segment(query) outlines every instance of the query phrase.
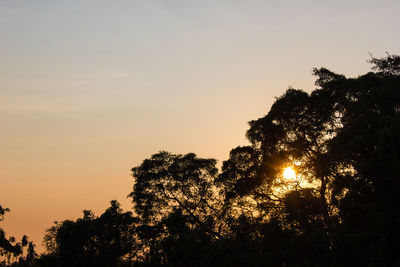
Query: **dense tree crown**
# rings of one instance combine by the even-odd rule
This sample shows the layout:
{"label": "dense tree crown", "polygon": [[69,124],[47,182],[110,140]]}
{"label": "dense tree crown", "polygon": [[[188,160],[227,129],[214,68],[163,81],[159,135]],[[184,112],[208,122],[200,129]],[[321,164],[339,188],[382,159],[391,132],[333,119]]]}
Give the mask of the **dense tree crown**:
{"label": "dense tree crown", "polygon": [[[216,160],[201,158],[194,154],[174,154],[163,151],[153,155],[132,169],[134,185],[129,197],[133,204],[133,212],[123,212],[116,201],[99,217],[86,210],[82,218],[55,223],[46,233],[44,242],[47,252],[37,258],[31,242],[25,256],[22,248],[29,246],[26,237],[20,242],[5,237],[4,231],[0,229],[0,266],[212,266],[400,266],[400,216],[398,207],[400,187],[400,57],[388,54],[386,58],[370,60],[373,71],[355,78],[348,78],[324,68],[314,69],[316,89],[308,93],[302,90],[290,88],[276,100],[266,115],[250,122],[246,135],[250,145],[233,148],[219,172]],[[0,219],[9,210],[0,207]],[[291,178],[285,177],[284,169],[290,170]]]}

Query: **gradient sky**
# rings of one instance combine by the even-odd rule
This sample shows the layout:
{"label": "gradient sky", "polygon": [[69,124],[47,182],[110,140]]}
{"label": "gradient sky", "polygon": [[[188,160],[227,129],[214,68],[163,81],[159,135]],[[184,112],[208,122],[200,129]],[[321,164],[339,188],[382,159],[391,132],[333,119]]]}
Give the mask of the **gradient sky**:
{"label": "gradient sky", "polygon": [[378,57],[384,56],[386,52],[400,54],[400,1],[215,1],[162,0],[130,1],[82,1],[0,0],[0,204],[12,210],[0,225],[5,228],[7,234],[19,238],[26,233],[39,247],[45,230],[55,221],[79,217],[83,209],[91,209],[98,215],[105,209],[111,199],[118,199],[126,210],[132,208],[127,197],[134,183],[130,175],[130,168],[161,149],[177,153],[195,152],[202,157],[213,157],[221,161],[227,158],[230,149],[247,143],[244,136],[248,121],[262,116],[267,112],[275,97],[280,95],[290,86],[310,91],[314,88],[314,79],[311,75],[312,68],[324,66],[352,77],[367,72],[369,52]]}

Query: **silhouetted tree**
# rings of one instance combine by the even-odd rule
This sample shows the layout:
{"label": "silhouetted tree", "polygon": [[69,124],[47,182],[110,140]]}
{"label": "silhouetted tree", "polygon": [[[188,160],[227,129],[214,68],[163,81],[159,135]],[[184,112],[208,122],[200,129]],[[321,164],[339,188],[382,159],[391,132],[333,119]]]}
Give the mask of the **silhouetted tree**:
{"label": "silhouetted tree", "polygon": [[[184,264],[193,264],[195,254],[199,254],[198,249],[193,250],[196,243],[200,247],[208,247],[212,239],[213,240],[222,238],[222,232],[226,223],[223,219],[220,210],[221,203],[214,182],[217,175],[216,160],[198,158],[195,154],[177,155],[166,152],[160,152],[147,159],[139,166],[132,168],[133,175],[135,179],[134,190],[129,196],[133,199],[134,206],[142,221],[142,226],[138,228],[141,239],[145,245],[147,257],[146,261],[150,264]],[[180,251],[171,251],[171,242],[182,245]],[[180,223],[180,227],[176,228],[171,222]]]}
{"label": "silhouetted tree", "polygon": [[165,152],[161,152],[153,155],[150,159],[145,159],[141,165],[132,169],[133,175],[135,179],[134,190],[130,195],[135,206],[135,210],[145,222],[155,222],[160,220],[163,215],[167,214],[175,208],[179,208],[196,222],[200,223],[201,217],[207,214],[213,200],[213,183],[218,171],[215,165],[217,160],[211,159],[203,159],[197,158],[195,154],[180,155],[176,155]]}
{"label": "silhouetted tree", "polygon": [[[15,237],[11,236],[7,239],[4,230],[0,228],[0,266],[24,266],[28,267],[32,265],[36,259],[37,255],[35,251],[33,242],[29,242],[29,246],[27,251],[28,253],[25,258],[23,252],[23,248],[28,245],[28,239],[25,234],[20,242],[16,242]],[[0,220],[1,222],[4,218],[5,213],[11,211],[7,208],[3,208],[0,204]]]}
{"label": "silhouetted tree", "polygon": [[[331,168],[336,170],[333,195],[337,200],[337,205],[342,223],[337,227],[336,246],[336,259],[341,262],[348,262],[348,256],[352,255],[353,263],[386,266],[399,264],[400,247],[397,240],[400,236],[398,224],[400,220],[397,204],[398,200],[400,169],[398,163],[400,159],[400,75],[400,57],[389,55],[385,58],[381,59],[372,58],[371,63],[375,64],[374,69],[379,72],[366,74],[355,79],[348,79],[344,81],[332,81],[329,86],[341,94],[344,100],[343,104],[345,111],[341,120],[343,126],[332,144],[330,151],[332,156]],[[345,92],[343,88],[348,88]]]}
{"label": "silhouetted tree", "polygon": [[[0,266],[233,266],[400,266],[400,261],[398,195],[400,191],[400,57],[388,54],[385,58],[369,60],[374,71],[355,78],[348,78],[324,68],[314,69],[317,88],[311,92],[290,88],[276,100],[266,115],[249,123],[250,127],[246,134],[250,144],[232,149],[220,172],[216,169],[216,160],[198,158],[193,152],[185,155],[159,152],[132,169],[134,180],[133,190],[129,195],[134,205],[134,214],[122,211],[117,201],[111,201],[110,207],[98,217],[88,210],[78,219],[56,223],[48,229],[43,242],[48,252],[37,258],[33,244],[24,236],[19,244],[12,238],[6,238],[4,231],[0,229],[0,255],[3,260]],[[282,170],[288,166],[297,172],[297,179],[290,181],[284,179]],[[0,207],[1,218],[8,210]],[[23,256],[27,246],[27,256]]]}
{"label": "silhouetted tree", "polygon": [[132,212],[123,212],[118,201],[111,201],[110,207],[101,215],[97,218],[91,211],[85,210],[83,217],[74,221],[68,220],[58,223],[49,228],[44,239],[44,244],[49,252],[42,260],[43,267],[49,262],[58,266],[119,266],[124,260],[129,262],[133,260],[138,249],[136,246],[135,228],[136,218],[132,216]]}
{"label": "silhouetted tree", "polygon": [[[282,96],[278,98],[266,116],[251,122],[247,135],[252,145],[246,148],[237,148],[231,152],[230,159],[224,162],[219,180],[224,182],[225,196],[246,211],[249,205],[239,205],[251,201],[254,212],[250,215],[260,216],[266,221],[276,218],[280,221],[281,227],[295,230],[298,234],[296,238],[292,237],[294,248],[300,252],[299,246],[294,244],[306,242],[307,246],[325,257],[334,259],[337,264],[358,264],[389,265],[398,261],[399,246],[395,241],[399,235],[397,224],[399,220],[396,207],[399,184],[396,178],[400,175],[398,164],[400,127],[399,114],[400,109],[399,56],[388,55],[387,58],[370,60],[377,72],[368,74],[355,78],[347,78],[323,68],[313,70],[317,78],[316,84],[319,88],[308,94],[300,90],[290,89]],[[286,165],[297,169],[298,176],[309,184],[295,183],[291,185],[281,181],[282,170]],[[310,256],[304,261],[315,265],[318,261],[318,253]],[[344,261],[351,255],[358,255],[351,261]],[[302,253],[297,253],[297,260],[301,258]]]}

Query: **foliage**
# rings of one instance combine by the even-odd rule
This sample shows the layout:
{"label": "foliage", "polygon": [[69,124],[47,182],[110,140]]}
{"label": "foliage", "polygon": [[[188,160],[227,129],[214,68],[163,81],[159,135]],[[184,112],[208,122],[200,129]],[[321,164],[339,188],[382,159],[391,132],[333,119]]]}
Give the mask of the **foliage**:
{"label": "foliage", "polygon": [[[0,228],[0,266],[30,266],[36,260],[37,254],[35,250],[35,245],[29,241],[26,235],[23,236],[20,242],[16,242],[16,239],[11,235],[8,239],[4,230]],[[0,221],[4,220],[4,215],[11,210],[9,208],[3,208],[0,204]],[[25,249],[27,254],[24,256]]]}
{"label": "foliage", "polygon": [[118,201],[111,201],[110,207],[101,215],[97,218],[90,210],[85,210],[83,216],[75,221],[68,220],[58,223],[56,222],[52,227],[48,229],[44,239],[44,244],[49,252],[41,264],[44,265],[49,261],[58,266],[117,266],[123,259],[129,261],[135,257],[134,253],[137,249],[135,239],[135,228],[136,218],[129,212],[123,212]]}
{"label": "foliage", "polygon": [[[84,211],[83,218],[56,223],[47,230],[43,243],[48,252],[35,259],[34,246],[26,238],[17,243],[0,231],[0,251],[7,252],[6,258],[21,254],[20,259],[2,263],[17,266],[400,266],[398,194],[400,187],[400,77],[400,56],[388,55],[384,59],[370,58],[374,71],[355,78],[348,78],[324,68],[314,69],[317,88],[311,92],[290,88],[276,100],[266,115],[250,122],[246,135],[250,144],[232,149],[228,159],[222,163],[221,172],[216,167],[216,160],[199,158],[193,153],[183,155],[160,151],[132,169],[135,184],[130,195],[135,213],[123,212],[116,201],[98,218],[90,211]],[[292,167],[297,173],[296,179],[289,181],[283,177],[283,169]],[[21,248],[28,246],[27,254],[24,258]],[[0,207],[0,217],[9,210]]]}

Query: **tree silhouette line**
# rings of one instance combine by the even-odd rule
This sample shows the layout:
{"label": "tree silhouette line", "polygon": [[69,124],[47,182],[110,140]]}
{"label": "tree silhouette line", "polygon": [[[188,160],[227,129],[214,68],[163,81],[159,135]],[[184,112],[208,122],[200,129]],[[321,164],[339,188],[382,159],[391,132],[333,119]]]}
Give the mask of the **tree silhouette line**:
{"label": "tree silhouette line", "polygon": [[[103,214],[96,216],[86,209],[80,219],[57,222],[47,230],[43,240],[46,252],[40,255],[35,252],[33,243],[24,236],[19,243],[13,237],[7,238],[4,231],[0,228],[0,266],[256,266],[400,266],[400,224],[399,203],[400,181],[400,56],[387,54],[384,58],[371,58],[372,71],[354,78],[348,78],[324,68],[313,69],[317,88],[310,93],[291,88],[278,98],[264,117],[250,121],[246,136],[250,145],[233,148],[219,171],[216,160],[200,158],[193,153],[175,154],[164,151],[155,154],[132,169],[135,184],[129,196],[133,204],[133,212],[124,212],[114,199]],[[284,168],[292,168],[296,174],[296,179],[288,180],[282,176]],[[0,206],[1,219],[9,210]]]}

